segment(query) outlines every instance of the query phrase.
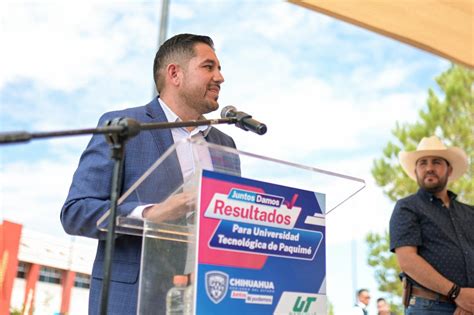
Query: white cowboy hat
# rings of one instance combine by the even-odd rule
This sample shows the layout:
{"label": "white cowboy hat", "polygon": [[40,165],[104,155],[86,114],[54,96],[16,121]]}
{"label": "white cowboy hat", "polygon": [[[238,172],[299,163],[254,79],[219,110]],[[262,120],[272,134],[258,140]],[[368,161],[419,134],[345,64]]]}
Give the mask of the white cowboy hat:
{"label": "white cowboy hat", "polygon": [[468,170],[468,158],[465,152],[461,149],[457,147],[451,147],[447,148],[436,135],[431,137],[424,137],[419,143],[416,151],[408,152],[403,151],[399,152],[399,160],[402,167],[408,176],[412,179],[416,181],[415,167],[417,160],[422,157],[433,156],[440,157],[448,161],[451,166],[452,166],[453,170],[449,178],[449,181],[454,181],[463,175]]}

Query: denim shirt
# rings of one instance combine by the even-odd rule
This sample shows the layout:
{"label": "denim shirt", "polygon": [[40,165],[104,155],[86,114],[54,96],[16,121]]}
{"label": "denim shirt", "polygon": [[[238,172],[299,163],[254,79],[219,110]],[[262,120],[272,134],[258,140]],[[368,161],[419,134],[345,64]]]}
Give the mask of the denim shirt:
{"label": "denim shirt", "polygon": [[390,221],[390,249],[393,253],[396,248],[404,246],[417,246],[418,254],[422,257],[443,276],[462,287],[474,287],[474,207],[460,202],[456,200],[456,194],[448,191],[450,202],[449,208],[446,208],[440,199],[423,189],[419,189],[417,193],[402,199],[397,202]]}

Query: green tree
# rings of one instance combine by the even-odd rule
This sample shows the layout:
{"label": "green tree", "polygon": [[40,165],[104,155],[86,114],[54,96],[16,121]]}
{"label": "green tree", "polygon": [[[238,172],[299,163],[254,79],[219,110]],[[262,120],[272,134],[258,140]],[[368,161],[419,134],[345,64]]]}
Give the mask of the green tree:
{"label": "green tree", "polygon": [[333,304],[329,301],[328,302],[328,307],[327,305],[328,309],[328,315],[334,315],[334,308]]}
{"label": "green tree", "polygon": [[[438,94],[433,89],[429,89],[426,109],[419,110],[419,119],[415,124],[397,123],[391,134],[397,139],[388,142],[383,151],[383,156],[375,160],[371,171],[376,183],[383,188],[383,192],[393,201],[416,192],[418,188],[417,183],[409,178],[402,169],[398,161],[398,154],[401,150],[406,151],[414,151],[421,138],[436,135],[448,146],[457,146],[464,149],[470,161],[468,172],[460,179],[449,185],[449,189],[458,194],[458,199],[469,204],[474,203],[474,183],[472,179],[474,175],[474,71],[453,64],[449,69],[435,79],[439,88]],[[375,277],[381,292],[387,292],[393,301],[400,301],[402,289],[398,278],[399,268],[394,255],[389,252],[389,235],[387,231],[381,235],[373,233],[368,234],[366,238],[369,250],[368,262],[375,270]],[[401,313],[401,307],[396,311]]]}

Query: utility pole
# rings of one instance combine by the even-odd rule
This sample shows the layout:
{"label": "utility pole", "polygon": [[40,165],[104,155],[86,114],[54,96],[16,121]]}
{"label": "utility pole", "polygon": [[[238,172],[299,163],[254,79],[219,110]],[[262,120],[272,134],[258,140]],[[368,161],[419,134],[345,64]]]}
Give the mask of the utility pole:
{"label": "utility pole", "polygon": [[158,47],[160,47],[164,42],[167,38],[168,19],[169,13],[169,0],[162,0],[161,14],[160,23],[159,34]]}
{"label": "utility pole", "polygon": [[[168,22],[169,10],[169,4],[170,0],[162,0],[161,11],[160,23],[159,30],[158,44],[158,48],[166,41],[167,37]],[[157,93],[155,85],[153,83],[152,92],[153,97],[156,97]]]}

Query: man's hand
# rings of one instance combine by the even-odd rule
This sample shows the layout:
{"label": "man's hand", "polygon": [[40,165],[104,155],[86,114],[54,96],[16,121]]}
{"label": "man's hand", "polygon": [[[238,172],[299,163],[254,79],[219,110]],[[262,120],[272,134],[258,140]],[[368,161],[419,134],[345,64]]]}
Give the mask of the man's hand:
{"label": "man's hand", "polygon": [[453,314],[454,315],[473,315],[473,313],[467,311],[459,307],[458,306]]}
{"label": "man's hand", "polygon": [[[474,288],[461,288],[460,292],[458,296],[455,300],[456,305],[457,304],[458,308],[461,308],[469,313],[474,313]],[[466,313],[461,313],[464,314]]]}
{"label": "man's hand", "polygon": [[175,220],[180,218],[184,216],[189,212],[195,210],[196,194],[191,192],[184,192],[171,196],[163,202],[152,206],[147,208],[143,212],[143,217],[148,220],[157,223]]}

